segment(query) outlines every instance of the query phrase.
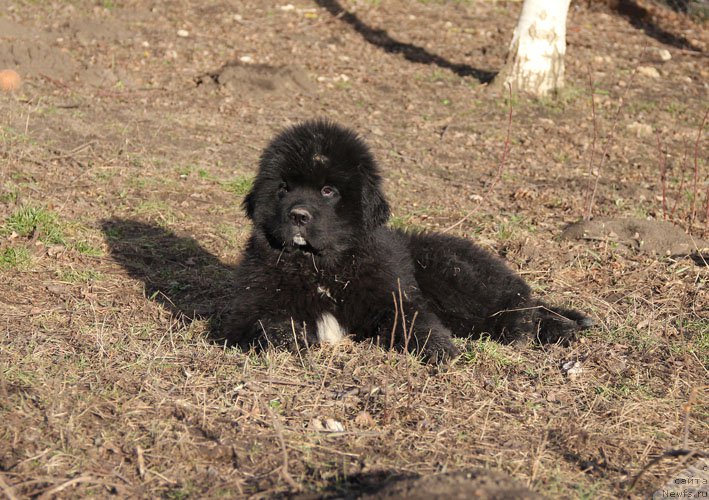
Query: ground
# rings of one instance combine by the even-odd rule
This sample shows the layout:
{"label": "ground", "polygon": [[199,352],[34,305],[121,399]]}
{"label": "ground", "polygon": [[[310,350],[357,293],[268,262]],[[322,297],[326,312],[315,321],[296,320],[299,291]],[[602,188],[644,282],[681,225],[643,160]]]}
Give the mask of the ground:
{"label": "ground", "polygon": [[[699,247],[671,255],[643,247],[640,235],[626,234],[636,245],[617,240],[613,233],[561,238],[565,226],[588,217],[671,221],[691,243],[708,239],[706,137],[708,35],[702,21],[647,2],[630,11],[574,1],[568,18],[567,87],[557,99],[530,100],[484,84],[501,66],[520,6],[518,2],[325,0],[293,2],[156,0],[41,2],[0,0],[0,69],[16,69],[25,80],[20,91],[0,94],[0,490],[8,497],[231,497],[396,495],[450,486],[451,499],[481,477],[505,491],[524,487],[549,496],[599,498],[648,496],[698,460],[709,439],[707,377],[709,366],[708,268]],[[246,353],[215,343],[209,333],[229,301],[230,277],[251,228],[240,207],[267,139],[287,124],[322,115],[354,128],[368,141],[381,164],[393,210],[392,225],[417,230],[447,230],[504,256],[547,301],[588,311],[598,325],[568,347],[503,346],[485,339],[460,342],[464,356],[449,367],[430,367],[411,356],[353,343],[292,354],[282,352]]]}

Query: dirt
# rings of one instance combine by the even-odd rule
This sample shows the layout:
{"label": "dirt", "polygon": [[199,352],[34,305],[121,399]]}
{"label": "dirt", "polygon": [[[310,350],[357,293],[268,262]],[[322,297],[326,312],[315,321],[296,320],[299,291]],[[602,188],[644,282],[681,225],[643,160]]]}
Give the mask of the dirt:
{"label": "dirt", "polygon": [[617,219],[601,217],[593,220],[577,222],[565,228],[561,235],[562,239],[592,240],[623,244],[637,250],[655,254],[677,257],[696,255],[709,251],[709,242],[692,236],[684,231],[681,227],[665,221],[633,219]]}
{"label": "dirt", "polygon": [[259,93],[293,93],[304,92],[311,93],[315,91],[315,87],[305,72],[302,68],[285,66],[281,67],[275,67],[263,64],[251,64],[247,65],[235,63],[227,65],[215,72],[197,78],[196,85],[205,86],[215,85],[228,94],[240,94],[246,91],[250,96]]}
{"label": "dirt", "polygon": [[439,499],[449,498],[461,500],[475,498],[487,499],[492,498],[501,499],[529,499],[540,498],[538,494],[517,483],[507,476],[498,472],[482,470],[474,471],[461,471],[445,474],[439,474],[413,479],[403,479],[392,481],[376,493],[364,495],[360,498],[371,500],[378,499],[408,498],[414,500]]}
{"label": "dirt", "polygon": [[[502,67],[520,2],[341,1],[257,2],[138,1],[0,2],[0,69],[16,69],[24,80],[19,92],[0,94],[0,488],[9,497],[325,497],[418,494],[502,496],[508,491],[576,498],[647,497],[692,465],[708,444],[709,271],[699,243],[708,240],[706,137],[709,32],[701,21],[651,2],[573,3],[568,19],[567,87],[557,99],[531,100],[493,90],[485,83]],[[374,346],[348,343],[301,353],[245,353],[213,343],[209,333],[229,303],[232,274],[251,228],[240,207],[266,141],[285,125],[316,116],[329,117],[359,131],[380,161],[393,210],[392,225],[417,230],[443,230],[473,240],[506,258],[547,301],[588,311],[598,326],[568,347],[502,346],[484,339],[459,343],[465,354],[453,366],[436,368]],[[562,237],[568,224],[577,224],[573,238]]]}

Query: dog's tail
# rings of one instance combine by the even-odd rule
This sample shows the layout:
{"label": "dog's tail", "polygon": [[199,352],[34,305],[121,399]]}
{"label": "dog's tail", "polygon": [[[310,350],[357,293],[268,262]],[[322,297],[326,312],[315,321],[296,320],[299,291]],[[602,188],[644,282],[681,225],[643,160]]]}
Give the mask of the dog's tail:
{"label": "dog's tail", "polygon": [[533,318],[534,334],[537,341],[543,344],[554,343],[559,343],[565,345],[572,341],[576,337],[579,332],[590,328],[595,325],[593,319],[578,311],[549,305],[543,302],[539,301],[538,306],[534,308]]}

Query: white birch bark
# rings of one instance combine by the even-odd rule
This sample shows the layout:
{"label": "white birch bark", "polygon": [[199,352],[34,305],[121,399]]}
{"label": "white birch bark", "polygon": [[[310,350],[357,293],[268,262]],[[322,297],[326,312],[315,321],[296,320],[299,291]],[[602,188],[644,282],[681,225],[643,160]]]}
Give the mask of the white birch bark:
{"label": "white birch bark", "polygon": [[521,14],[511,42],[506,64],[496,79],[506,87],[511,84],[513,92],[525,92],[541,97],[554,93],[564,85],[564,57],[566,49],[566,21],[570,0],[524,0]]}

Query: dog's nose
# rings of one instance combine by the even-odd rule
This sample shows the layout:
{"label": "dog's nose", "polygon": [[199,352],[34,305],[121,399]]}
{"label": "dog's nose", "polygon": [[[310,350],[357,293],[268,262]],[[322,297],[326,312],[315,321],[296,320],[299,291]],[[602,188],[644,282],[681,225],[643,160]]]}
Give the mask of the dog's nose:
{"label": "dog's nose", "polygon": [[311,213],[307,210],[303,208],[293,208],[289,213],[291,223],[297,226],[303,226],[309,223],[312,218]]}

